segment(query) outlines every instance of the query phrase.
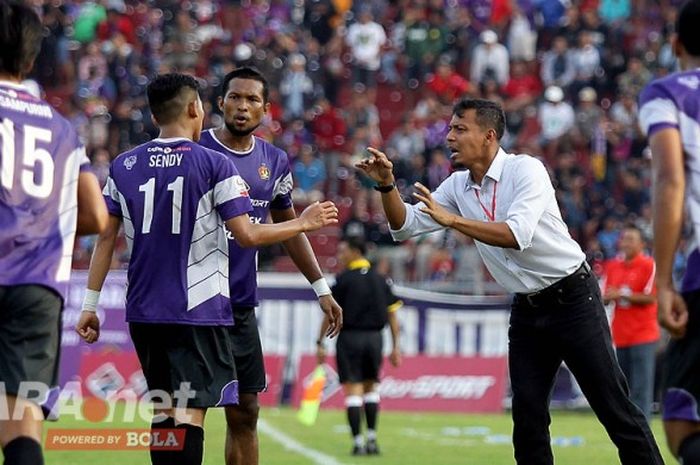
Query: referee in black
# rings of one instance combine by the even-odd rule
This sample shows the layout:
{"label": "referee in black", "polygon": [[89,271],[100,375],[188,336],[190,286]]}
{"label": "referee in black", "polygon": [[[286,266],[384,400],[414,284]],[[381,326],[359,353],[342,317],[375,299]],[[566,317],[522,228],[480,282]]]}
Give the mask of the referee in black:
{"label": "referee in black", "polygon": [[[382,360],[382,329],[389,322],[392,336],[392,350],[389,357],[391,364],[396,367],[400,364],[399,325],[396,312],[402,304],[393,294],[386,279],[372,270],[370,263],[365,257],[365,245],[357,238],[348,238],[339,243],[337,255],[340,264],[345,268],[338,276],[332,290],[333,297],[344,310],[344,325],[337,339],[336,356],[339,378],[344,390],[348,420],[353,438],[352,455],[379,455],[376,436],[376,431],[380,397],[377,388]],[[323,363],[325,359],[324,337],[329,323],[327,317],[322,323],[317,342],[317,352],[319,363]],[[361,415],[363,406],[367,426],[366,443],[360,432]]]}

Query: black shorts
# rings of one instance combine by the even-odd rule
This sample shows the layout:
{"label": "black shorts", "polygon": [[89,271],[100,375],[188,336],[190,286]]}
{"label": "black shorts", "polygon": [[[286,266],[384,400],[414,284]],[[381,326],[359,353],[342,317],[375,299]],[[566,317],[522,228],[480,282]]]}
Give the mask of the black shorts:
{"label": "black shorts", "polygon": [[[150,391],[161,390],[172,395],[178,391],[184,391],[181,383],[189,383],[189,388],[195,395],[187,401],[187,408],[204,408],[238,404],[238,385],[232,349],[227,333],[229,327],[221,326],[199,326],[179,324],[129,323],[129,330]],[[173,397],[174,406],[177,398]]]}
{"label": "black shorts", "polygon": [[264,391],[267,386],[262,347],[254,307],[233,307],[234,326],[228,328],[234,356],[239,382],[239,393],[258,393]]}
{"label": "black shorts", "polygon": [[359,383],[365,381],[379,381],[379,374],[382,362],[382,334],[380,330],[342,330],[338,337],[336,348],[336,359],[340,383]]}
{"label": "black shorts", "polygon": [[663,401],[663,420],[682,420],[700,422],[700,290],[682,294],[688,308],[689,316],[686,334],[682,339],[670,341],[666,351],[665,366],[665,389]]}
{"label": "black shorts", "polygon": [[31,391],[25,396],[31,400],[35,400],[41,406],[45,416],[54,420],[57,416],[55,409],[58,396],[58,376],[63,300],[57,293],[47,287],[36,285],[18,285],[16,286],[0,286],[0,382],[4,383],[5,393],[12,395],[23,394],[22,382],[41,383],[43,392]]}

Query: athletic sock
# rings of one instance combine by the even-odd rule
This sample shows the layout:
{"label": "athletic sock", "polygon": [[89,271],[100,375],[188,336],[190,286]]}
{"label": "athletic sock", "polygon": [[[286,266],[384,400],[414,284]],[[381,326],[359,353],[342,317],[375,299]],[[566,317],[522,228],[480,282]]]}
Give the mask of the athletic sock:
{"label": "athletic sock", "polygon": [[683,465],[700,465],[700,432],[691,435],[684,439],[679,448],[679,457]]}
{"label": "athletic sock", "polygon": [[[175,451],[160,449],[156,449],[150,448],[151,465],[169,465],[173,461],[172,457],[179,452]],[[160,417],[155,417],[151,424],[151,432],[153,432],[162,429],[174,429],[175,427],[174,419],[171,416],[161,421],[157,421]]]}
{"label": "athletic sock", "polygon": [[[366,420],[367,428],[372,431],[376,431],[377,421],[379,410],[379,393],[375,392],[371,392],[364,395],[364,408]],[[369,436],[369,430],[368,432],[368,438]]]}
{"label": "athletic sock", "polygon": [[345,401],[347,413],[348,422],[350,427],[353,438],[355,438],[360,435],[360,430],[362,403],[362,398],[359,396],[348,396]]}
{"label": "athletic sock", "polygon": [[33,439],[25,436],[21,436],[11,441],[3,448],[4,458],[4,465],[44,465],[44,461],[40,443]]}
{"label": "athletic sock", "polygon": [[204,446],[204,431],[202,427],[189,424],[181,424],[176,427],[185,430],[185,444],[184,448],[180,453],[179,461],[174,461],[170,463],[173,465],[202,465]]}

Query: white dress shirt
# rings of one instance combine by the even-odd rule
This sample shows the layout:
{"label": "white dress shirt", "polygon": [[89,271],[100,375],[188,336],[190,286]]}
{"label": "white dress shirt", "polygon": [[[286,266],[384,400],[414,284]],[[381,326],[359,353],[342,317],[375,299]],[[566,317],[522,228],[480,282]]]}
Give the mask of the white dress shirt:
{"label": "white dress shirt", "polygon": [[[562,218],[555,196],[555,192],[545,167],[540,161],[528,155],[507,154],[501,147],[479,186],[473,181],[468,170],[454,173],[441,184],[432,195],[435,201],[449,211],[469,219],[488,221],[493,210],[495,222],[506,222],[519,245],[519,250],[493,246],[475,241],[478,250],[486,266],[496,281],[508,291],[516,293],[528,293],[538,291],[571,274],[581,265],[585,257],[579,245],[572,239]],[[394,240],[404,240],[413,236],[443,228],[428,215],[420,211],[423,203],[414,205],[406,204],[406,221],[399,230],[391,230]]]}

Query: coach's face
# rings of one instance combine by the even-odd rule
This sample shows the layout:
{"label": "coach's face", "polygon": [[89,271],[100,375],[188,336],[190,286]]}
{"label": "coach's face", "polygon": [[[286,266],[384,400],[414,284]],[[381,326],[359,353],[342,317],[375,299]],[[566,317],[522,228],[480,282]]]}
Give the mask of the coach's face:
{"label": "coach's face", "polygon": [[479,126],[476,120],[476,110],[465,110],[461,117],[456,114],[453,115],[449,125],[449,130],[446,137],[447,146],[451,152],[451,160],[454,166],[470,168],[474,163],[482,162],[486,156],[487,159],[490,152],[489,148],[496,131]]}
{"label": "coach's face", "polygon": [[263,84],[257,80],[251,79],[235,78],[230,81],[227,91],[223,99],[219,98],[219,106],[224,114],[225,125],[232,134],[238,136],[245,136],[251,134],[261,124],[262,119],[269,109],[269,103],[264,101]]}

